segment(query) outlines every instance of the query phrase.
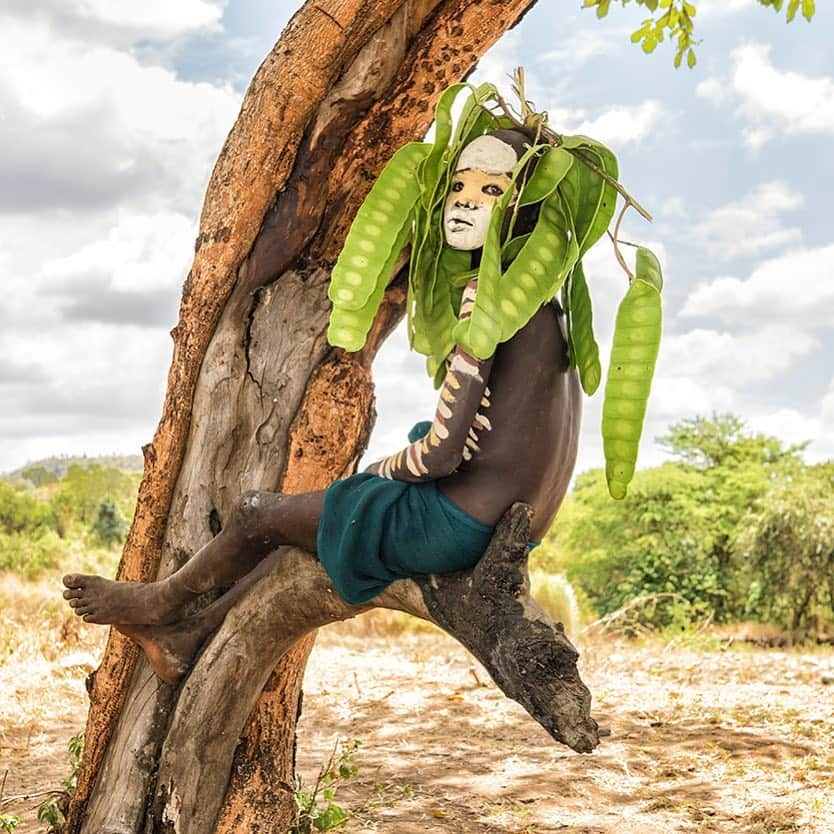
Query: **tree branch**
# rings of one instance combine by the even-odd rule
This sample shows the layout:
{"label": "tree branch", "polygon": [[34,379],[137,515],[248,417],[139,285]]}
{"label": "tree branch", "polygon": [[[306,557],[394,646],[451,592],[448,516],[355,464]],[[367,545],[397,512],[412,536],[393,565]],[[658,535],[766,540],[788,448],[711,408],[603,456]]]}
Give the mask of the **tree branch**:
{"label": "tree branch", "polygon": [[230,612],[183,684],[160,759],[154,817],[170,824],[180,834],[199,834],[212,830],[224,793],[232,757],[247,718],[267,677],[280,657],[312,629],[380,607],[403,611],[437,624],[469,649],[484,665],[501,689],[520,704],[557,740],[580,752],[590,752],[598,743],[597,723],[590,717],[590,694],[576,671],[577,652],[563,632],[530,596],[526,564],[531,512],[528,506],[517,503],[504,515],[480,563],[472,571],[396,582],[368,605],[350,606],[339,597],[317,559],[300,549],[288,550],[275,570],[258,583]]}

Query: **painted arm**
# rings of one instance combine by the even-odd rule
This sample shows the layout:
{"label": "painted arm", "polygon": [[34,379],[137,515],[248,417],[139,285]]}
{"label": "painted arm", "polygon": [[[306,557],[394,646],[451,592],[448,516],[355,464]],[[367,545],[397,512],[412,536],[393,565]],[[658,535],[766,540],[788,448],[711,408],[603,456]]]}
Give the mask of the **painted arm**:
{"label": "painted arm", "polygon": [[[488,419],[483,413],[489,406],[489,391],[487,384],[493,359],[479,360],[457,347],[452,354],[444,383],[441,389],[434,419],[427,434],[398,453],[371,465],[366,471],[391,479],[418,482],[435,480],[449,475],[457,469],[463,459],[469,459],[477,449],[477,429],[492,429]],[[476,287],[474,280],[467,287],[462,301],[460,317],[465,318],[470,315]]]}

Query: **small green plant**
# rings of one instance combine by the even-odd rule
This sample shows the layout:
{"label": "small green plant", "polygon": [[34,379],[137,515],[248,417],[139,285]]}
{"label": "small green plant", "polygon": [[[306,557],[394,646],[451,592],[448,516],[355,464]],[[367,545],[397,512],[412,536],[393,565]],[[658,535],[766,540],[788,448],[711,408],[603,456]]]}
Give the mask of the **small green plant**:
{"label": "small green plant", "polygon": [[37,817],[40,822],[47,825],[47,832],[57,831],[64,820],[63,811],[69,798],[75,792],[84,744],[84,732],[79,732],[72,736],[68,744],[68,748],[72,768],[69,776],[61,782],[62,790],[51,792],[47,798],[38,808]]}
{"label": "small green plant", "polygon": [[14,815],[3,813],[5,814],[0,814],[0,832],[7,834],[13,834],[20,821],[18,817]]}
{"label": "small green plant", "polygon": [[355,761],[355,755],[361,745],[361,741],[354,739],[349,741],[337,740],[327,762],[321,769],[313,786],[309,789],[304,783],[300,776],[297,777],[294,795],[295,809],[295,819],[289,834],[312,834],[319,832],[332,831],[345,825],[352,814],[334,802],[337,789],[346,781],[356,775],[358,767]]}

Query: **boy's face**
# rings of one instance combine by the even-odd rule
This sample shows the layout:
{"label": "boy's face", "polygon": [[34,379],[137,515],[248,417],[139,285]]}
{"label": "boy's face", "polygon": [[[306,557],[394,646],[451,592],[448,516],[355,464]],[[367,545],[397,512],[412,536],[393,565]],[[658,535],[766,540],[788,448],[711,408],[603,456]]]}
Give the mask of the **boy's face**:
{"label": "boy's face", "polygon": [[468,168],[457,171],[454,175],[444,209],[443,225],[447,243],[454,249],[468,251],[480,248],[484,244],[493,206],[511,186],[511,178],[505,173],[493,174],[477,168]]}

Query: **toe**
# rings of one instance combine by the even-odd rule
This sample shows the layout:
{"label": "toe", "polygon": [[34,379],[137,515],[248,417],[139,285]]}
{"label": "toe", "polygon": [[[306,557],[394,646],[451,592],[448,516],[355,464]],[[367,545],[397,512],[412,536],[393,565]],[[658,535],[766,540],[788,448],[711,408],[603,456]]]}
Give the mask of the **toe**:
{"label": "toe", "polygon": [[83,587],[83,579],[82,575],[74,574],[67,574],[62,579],[64,585],[70,589]]}
{"label": "toe", "polygon": [[68,604],[71,608],[77,608],[82,605],[82,602],[78,599],[74,598],[70,598]]}
{"label": "toe", "polygon": [[80,588],[72,588],[63,592],[64,599],[69,600],[80,598],[82,591]]}

